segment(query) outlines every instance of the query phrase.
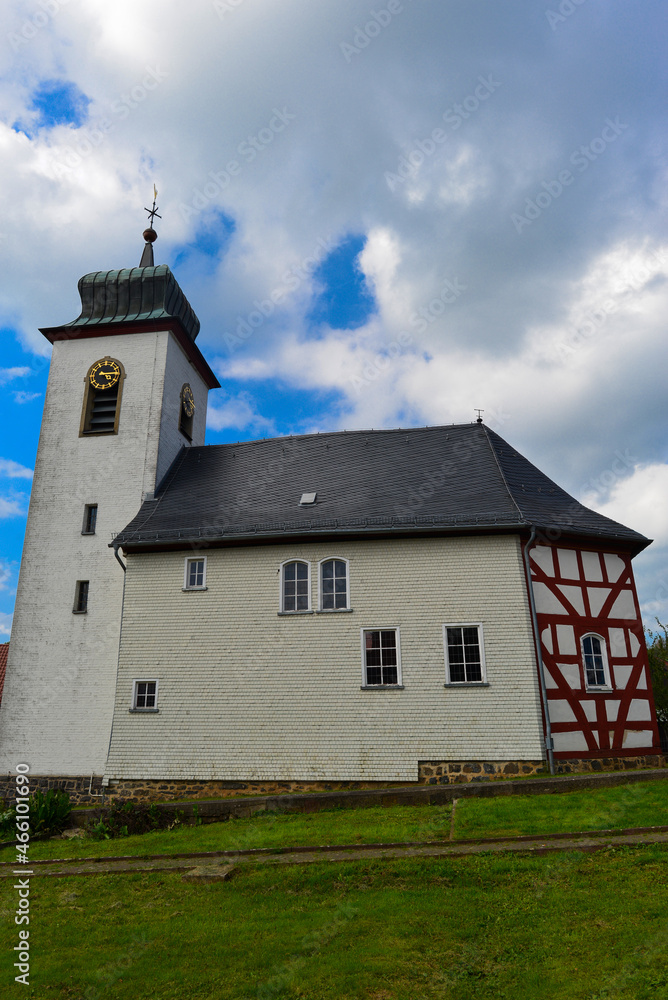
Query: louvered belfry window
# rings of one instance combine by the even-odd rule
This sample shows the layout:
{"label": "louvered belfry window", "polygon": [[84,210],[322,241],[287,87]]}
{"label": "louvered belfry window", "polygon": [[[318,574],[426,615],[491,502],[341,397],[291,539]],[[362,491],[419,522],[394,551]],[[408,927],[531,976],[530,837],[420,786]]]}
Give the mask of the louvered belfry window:
{"label": "louvered belfry window", "polygon": [[118,401],[118,387],[105,390],[91,390],[93,395],[90,418],[86,430],[90,433],[114,433]]}
{"label": "louvered belfry window", "polygon": [[103,359],[91,367],[87,375],[80,429],[80,436],[87,435],[116,434],[118,430],[122,391],[125,374],[121,363],[114,359]]}

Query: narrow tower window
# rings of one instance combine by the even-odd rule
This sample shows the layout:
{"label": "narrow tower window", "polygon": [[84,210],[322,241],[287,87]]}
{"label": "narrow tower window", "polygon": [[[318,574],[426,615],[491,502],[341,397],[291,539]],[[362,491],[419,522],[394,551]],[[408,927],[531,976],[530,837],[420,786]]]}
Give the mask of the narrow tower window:
{"label": "narrow tower window", "polygon": [[97,512],[98,508],[97,504],[90,504],[85,505],[83,526],[82,530],[82,534],[95,534],[96,528]]}
{"label": "narrow tower window", "polygon": [[75,591],[75,598],[73,612],[79,614],[88,612],[87,611],[89,588],[89,581],[77,581]]}
{"label": "narrow tower window", "polygon": [[123,382],[125,375],[122,365],[117,360],[107,357],[93,364],[87,374],[80,430],[80,435],[114,434],[118,433],[118,429]]}

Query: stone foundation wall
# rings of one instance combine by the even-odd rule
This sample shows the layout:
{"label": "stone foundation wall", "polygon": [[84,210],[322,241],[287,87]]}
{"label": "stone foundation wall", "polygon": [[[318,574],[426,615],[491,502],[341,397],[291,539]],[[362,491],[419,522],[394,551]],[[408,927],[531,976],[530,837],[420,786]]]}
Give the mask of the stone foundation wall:
{"label": "stone foundation wall", "polygon": [[[418,784],[452,784],[516,778],[531,775],[549,775],[549,766],[545,760],[532,761],[481,761],[459,762],[421,761],[418,764]],[[632,757],[615,757],[596,759],[555,760],[555,774],[596,773],[606,771],[636,770],[642,768],[654,769],[668,766],[668,757],[660,755],[643,755]]]}
{"label": "stone foundation wall", "polygon": [[[102,777],[80,776],[42,776],[27,774],[30,795],[38,789],[45,793],[50,789],[63,789],[68,792],[71,802],[77,804],[101,804],[103,791],[102,784]],[[0,776],[0,800],[4,800],[8,805],[12,804],[16,790],[15,775]]]}
{"label": "stone foundation wall", "polygon": [[519,777],[536,774],[549,774],[549,769],[545,761],[541,760],[531,761],[476,761],[462,762],[418,761],[418,784],[447,784],[477,782]]}
{"label": "stone foundation wall", "polygon": [[[114,800],[130,800],[134,802],[161,802],[206,799],[220,799],[245,796],[369,789],[435,784],[443,785],[511,779],[533,775],[549,775],[547,763],[542,760],[527,761],[418,761],[418,782],[373,782],[243,781],[172,781],[123,779],[102,787],[102,777],[46,777],[29,775],[31,793],[39,788],[44,792],[51,788],[62,788],[67,791],[73,804],[99,806]],[[580,774],[668,767],[668,757],[659,755],[562,760],[555,761],[556,774]],[[14,797],[16,787],[14,775],[0,777],[0,798],[10,804]]]}
{"label": "stone foundation wall", "polygon": [[668,767],[668,756],[659,754],[657,755],[650,755],[615,757],[595,759],[571,759],[555,761],[555,771],[558,775],[571,773],[575,774],[644,769],[654,769]]}

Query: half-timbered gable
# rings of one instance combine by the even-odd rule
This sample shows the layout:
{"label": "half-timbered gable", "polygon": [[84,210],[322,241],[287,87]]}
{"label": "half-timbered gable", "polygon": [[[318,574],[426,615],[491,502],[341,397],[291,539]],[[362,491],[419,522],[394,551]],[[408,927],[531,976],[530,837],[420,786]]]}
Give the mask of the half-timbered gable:
{"label": "half-timbered gable", "polygon": [[647,673],[647,660],[642,625],[629,552],[543,544],[531,549],[531,572],[546,679],[547,698],[556,758],[615,756],[621,754],[650,752],[659,744],[651,690]]}

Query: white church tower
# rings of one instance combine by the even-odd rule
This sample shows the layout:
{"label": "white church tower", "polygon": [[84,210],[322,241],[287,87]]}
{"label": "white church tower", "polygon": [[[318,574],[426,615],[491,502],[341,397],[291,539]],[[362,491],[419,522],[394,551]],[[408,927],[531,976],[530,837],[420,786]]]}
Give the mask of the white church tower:
{"label": "white church tower", "polygon": [[83,792],[104,769],[109,743],[114,700],[124,582],[123,564],[109,543],[136,514],[143,500],[150,498],[182,448],[204,444],[208,390],[220,385],[195,343],[200,323],[168,267],[153,265],[154,230],[149,227],[140,267],[88,274],[79,280],[82,314],[70,324],[41,330],[53,348],[22,560],[0,720],[0,774],[14,772],[17,762],[29,764],[32,778],[70,778],[69,787]]}

